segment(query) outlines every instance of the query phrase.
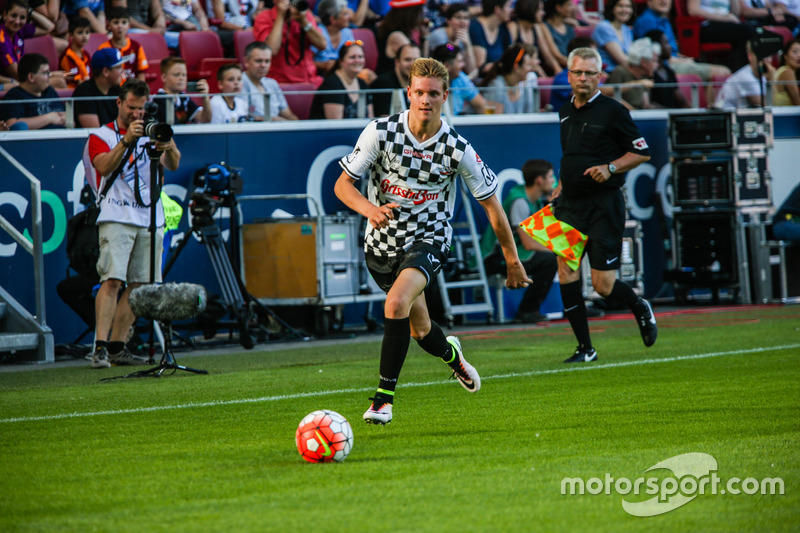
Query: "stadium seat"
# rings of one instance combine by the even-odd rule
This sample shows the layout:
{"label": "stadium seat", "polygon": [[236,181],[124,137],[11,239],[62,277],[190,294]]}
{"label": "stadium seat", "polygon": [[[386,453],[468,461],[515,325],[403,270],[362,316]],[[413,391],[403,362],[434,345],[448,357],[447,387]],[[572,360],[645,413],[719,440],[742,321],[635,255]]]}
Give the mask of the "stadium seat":
{"label": "stadium seat", "polygon": [[793,39],[792,31],[788,28],[784,26],[765,26],[764,30],[772,32],[781,35],[783,39],[783,44],[785,45]]}
{"label": "stadium seat", "polygon": [[537,80],[538,88],[539,86],[540,101],[539,110],[543,109],[549,104],[551,92],[552,91],[553,79],[552,77],[546,78],[542,77]]}
{"label": "stadium seat", "polygon": [[308,119],[315,92],[317,87],[311,83],[297,83],[295,84],[281,84],[280,86],[285,95],[289,107],[300,120],[304,120]]}
{"label": "stadium seat", "polygon": [[373,71],[377,68],[379,53],[375,36],[372,30],[365,28],[353,28],[354,39],[363,41],[363,47],[365,58],[365,68],[369,69]]}
{"label": "stadium seat", "polygon": [[197,80],[208,77],[208,72],[202,70],[201,65],[203,59],[223,58],[224,56],[222,45],[218,35],[214,32],[192,31],[182,31],[179,35],[179,49],[180,55],[186,62],[189,80]]}
{"label": "stadium seat", "polygon": [[244,30],[239,30],[234,33],[234,44],[235,54],[240,63],[244,65],[245,49],[248,45],[255,40],[253,30],[251,29],[246,29]]}
{"label": "stadium seat", "polygon": [[149,33],[141,33],[129,34],[129,37],[141,45],[147,58],[149,67],[145,74],[146,81],[150,85],[155,82],[160,87],[160,61],[170,54],[163,35],[153,32]]}
{"label": "stadium seat", "polygon": [[25,49],[25,53],[37,53],[46,57],[50,66],[51,70],[58,70],[59,66],[58,55],[53,38],[48,34],[40,36],[26,39],[24,43]]}
{"label": "stadium seat", "polygon": [[98,49],[101,44],[109,40],[105,34],[97,33],[90,33],[88,42],[85,48],[85,50],[89,55],[93,55],[96,50]]}
{"label": "stadium seat", "polygon": [[675,31],[678,44],[679,52],[684,55],[697,59],[704,55],[716,55],[729,53],[732,49],[731,45],[727,43],[700,43],[700,27],[704,19],[700,17],[689,16],[686,6],[686,0],[676,0],[674,4],[676,12],[675,23]]}
{"label": "stadium seat", "polygon": [[698,108],[706,108],[708,105],[706,94],[706,89],[700,76],[695,74],[676,74],[676,79],[680,90],[684,95],[689,103],[692,104],[692,91],[693,86],[698,87]]}
{"label": "stadium seat", "polygon": [[588,26],[576,26],[574,29],[575,33],[575,37],[584,37],[591,38],[595,27],[593,24]]}

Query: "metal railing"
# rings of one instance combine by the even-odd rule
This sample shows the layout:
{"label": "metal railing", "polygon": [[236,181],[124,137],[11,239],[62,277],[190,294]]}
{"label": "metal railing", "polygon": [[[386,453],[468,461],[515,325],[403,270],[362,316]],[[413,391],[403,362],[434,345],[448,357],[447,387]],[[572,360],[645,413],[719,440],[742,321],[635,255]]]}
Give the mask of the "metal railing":
{"label": "metal railing", "polygon": [[4,230],[28,253],[33,256],[36,310],[35,319],[39,325],[46,326],[45,294],[44,285],[44,263],[42,217],[41,182],[34,176],[0,145],[0,155],[4,156],[30,183],[31,197],[31,214],[32,218],[31,237],[30,241],[4,217],[0,214],[0,227]]}

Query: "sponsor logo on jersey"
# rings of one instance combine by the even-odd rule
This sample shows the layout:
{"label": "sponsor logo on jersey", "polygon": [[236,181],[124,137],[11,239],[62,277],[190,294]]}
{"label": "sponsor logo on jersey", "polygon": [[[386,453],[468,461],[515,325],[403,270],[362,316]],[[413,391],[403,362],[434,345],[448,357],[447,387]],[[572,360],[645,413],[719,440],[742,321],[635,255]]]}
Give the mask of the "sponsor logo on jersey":
{"label": "sponsor logo on jersey", "polygon": [[444,178],[448,178],[452,177],[455,173],[456,171],[457,170],[451,167],[442,167],[440,171],[439,172],[440,176]]}
{"label": "sponsor logo on jersey", "polygon": [[632,142],[633,147],[638,150],[643,150],[648,148],[648,145],[644,137],[640,137]]}
{"label": "sponsor logo on jersey", "polygon": [[415,206],[431,200],[435,200],[439,198],[439,192],[433,192],[424,190],[416,191],[396,185],[392,185],[388,179],[384,179],[381,183],[381,190],[384,194],[388,194],[412,200]]}
{"label": "sponsor logo on jersey", "polygon": [[482,161],[480,157],[476,152],[475,154],[477,163],[482,164]]}
{"label": "sponsor logo on jersey", "polygon": [[432,154],[426,154],[413,149],[403,147],[403,155],[410,155],[415,158],[422,159],[428,161],[432,161]]}

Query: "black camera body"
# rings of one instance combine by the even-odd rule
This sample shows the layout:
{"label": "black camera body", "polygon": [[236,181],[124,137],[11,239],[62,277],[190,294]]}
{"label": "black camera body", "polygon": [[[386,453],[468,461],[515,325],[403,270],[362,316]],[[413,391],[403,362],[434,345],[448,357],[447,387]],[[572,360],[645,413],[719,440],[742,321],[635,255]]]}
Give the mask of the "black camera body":
{"label": "black camera body", "polygon": [[219,207],[232,207],[235,202],[235,195],[241,193],[243,189],[243,182],[240,168],[230,167],[223,162],[218,164],[211,164],[196,171],[193,180],[194,190],[191,195],[191,200],[189,205],[194,227],[200,227],[213,224],[213,217]]}
{"label": "black camera body", "polygon": [[310,6],[308,0],[290,0],[291,6],[295,8],[299,12],[304,12],[308,10]]}
{"label": "black camera body", "polygon": [[172,128],[169,124],[158,122],[156,116],[160,107],[156,101],[149,101],[145,104],[144,127],[144,133],[152,140],[158,142],[169,142],[173,137],[174,133]]}

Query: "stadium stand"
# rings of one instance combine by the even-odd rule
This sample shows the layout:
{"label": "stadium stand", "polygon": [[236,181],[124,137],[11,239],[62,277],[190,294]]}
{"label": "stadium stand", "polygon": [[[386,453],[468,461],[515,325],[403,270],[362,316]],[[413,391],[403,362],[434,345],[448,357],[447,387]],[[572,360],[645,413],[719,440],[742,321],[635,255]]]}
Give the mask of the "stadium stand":
{"label": "stadium stand", "polygon": [[694,86],[698,87],[698,107],[703,108],[708,107],[708,103],[705,89],[701,77],[696,74],[676,74],[676,80],[679,85],[679,89],[684,95],[689,103],[692,104],[692,87]]}
{"label": "stadium stand", "polygon": [[[108,36],[98,33],[91,33],[89,36],[89,40],[85,48],[86,52],[91,55],[93,55],[100,45],[107,41],[108,41]],[[145,53],[147,54],[147,49],[145,49]],[[150,59],[148,54],[148,61]]]}
{"label": "stadium stand", "polygon": [[700,27],[704,19],[702,18],[688,15],[686,4],[686,0],[675,0],[674,4],[676,15],[674,22],[676,36],[680,53],[696,59],[706,55],[716,55],[727,54],[732,51],[732,46],[727,43],[700,43]]}
{"label": "stadium stand", "polygon": [[305,120],[309,118],[312,103],[316,86],[312,83],[298,83],[296,84],[281,84],[280,86],[286,98],[289,107],[300,120]]}
{"label": "stadium stand", "polygon": [[223,48],[219,37],[215,32],[194,31],[182,31],[179,35],[179,49],[180,55],[186,62],[189,80],[198,80],[202,78],[208,78],[209,74],[207,70],[204,70],[203,63],[203,59],[213,59],[224,58]]}
{"label": "stadium stand", "polygon": [[242,64],[244,64],[245,50],[246,46],[255,40],[252,28],[249,29],[239,30],[234,33],[234,43],[235,55],[238,61]]}
{"label": "stadium stand", "polygon": [[25,53],[37,53],[46,57],[50,66],[51,70],[55,71],[59,69],[58,55],[54,41],[51,35],[47,34],[36,37],[33,37],[25,40]]}

